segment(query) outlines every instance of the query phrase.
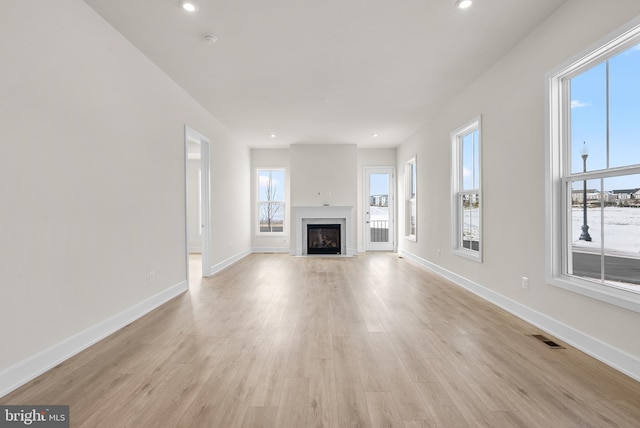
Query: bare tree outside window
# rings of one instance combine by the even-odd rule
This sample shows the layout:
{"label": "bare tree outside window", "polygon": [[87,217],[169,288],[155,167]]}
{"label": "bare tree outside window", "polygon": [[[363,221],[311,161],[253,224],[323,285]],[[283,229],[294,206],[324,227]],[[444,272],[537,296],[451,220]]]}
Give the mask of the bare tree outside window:
{"label": "bare tree outside window", "polygon": [[284,230],[284,170],[278,169],[262,169],[258,171],[258,191],[259,223],[259,231],[263,233],[283,232]]}
{"label": "bare tree outside window", "polygon": [[275,220],[277,215],[281,213],[282,204],[275,202],[277,191],[277,187],[272,178],[272,171],[269,171],[269,177],[264,192],[263,199],[267,202],[263,202],[260,207],[261,209],[261,224],[266,224],[266,232],[273,232],[273,228],[276,222]]}

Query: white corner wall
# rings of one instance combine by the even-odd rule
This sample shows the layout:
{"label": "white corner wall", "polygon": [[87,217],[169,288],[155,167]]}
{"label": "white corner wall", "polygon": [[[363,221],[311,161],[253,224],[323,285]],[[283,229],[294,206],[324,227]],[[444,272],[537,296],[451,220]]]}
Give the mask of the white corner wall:
{"label": "white corner wall", "polygon": [[[640,314],[560,289],[545,283],[545,74],[640,14],[640,2],[633,0],[570,0],[492,68],[433,116],[420,132],[398,148],[398,172],[401,182],[405,160],[417,153],[418,191],[418,240],[414,243],[400,237],[400,252],[427,267],[435,270],[597,358],[640,380],[640,342],[637,338],[640,327]],[[452,255],[450,197],[451,131],[479,115],[483,117],[483,264]],[[529,277],[529,291],[523,291],[519,285],[523,276]],[[403,231],[403,204],[399,203],[399,230]],[[399,201],[404,190],[399,186]]]}
{"label": "white corner wall", "polygon": [[0,19],[0,55],[2,62],[0,109],[0,196],[2,203],[0,230],[0,316],[2,351],[0,355],[0,396],[188,288],[186,277],[184,124],[190,125],[211,140],[213,223],[225,225],[214,230],[212,265],[219,266],[250,252],[249,212],[249,150],[234,139],[224,127],[81,0],[33,0],[3,4]]}

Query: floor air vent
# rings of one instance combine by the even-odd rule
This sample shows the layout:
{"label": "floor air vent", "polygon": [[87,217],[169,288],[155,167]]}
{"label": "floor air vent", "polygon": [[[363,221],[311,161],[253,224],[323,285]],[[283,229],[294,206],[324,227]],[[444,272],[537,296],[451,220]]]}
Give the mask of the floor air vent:
{"label": "floor air vent", "polygon": [[564,347],[549,339],[543,335],[538,334],[534,334],[531,336],[541,341],[546,344],[549,348],[554,349],[565,349]]}

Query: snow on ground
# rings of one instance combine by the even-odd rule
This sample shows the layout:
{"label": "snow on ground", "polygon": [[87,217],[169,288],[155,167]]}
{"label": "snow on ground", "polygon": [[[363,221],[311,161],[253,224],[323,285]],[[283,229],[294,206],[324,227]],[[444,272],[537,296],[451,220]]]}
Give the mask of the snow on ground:
{"label": "snow on ground", "polygon": [[388,220],[389,218],[389,207],[370,206],[370,220],[373,221],[379,221]]}
{"label": "snow on ground", "polygon": [[[622,207],[605,207],[603,220],[601,208],[587,208],[587,222],[589,226],[589,233],[592,238],[591,242],[579,240],[583,218],[583,208],[572,208],[573,249],[578,251],[595,252],[600,253],[602,241],[604,241],[605,254],[640,258],[640,208]],[[370,221],[388,220],[388,207],[370,206]],[[475,225],[478,221],[478,213],[474,213],[471,223]],[[606,233],[602,236],[603,225]]]}
{"label": "snow on ground", "polygon": [[[582,232],[581,227],[583,223],[583,208],[572,208],[572,236],[573,248],[578,251],[599,252],[604,241],[605,254],[640,258],[640,208],[620,207],[605,207],[603,218],[601,208],[587,208],[587,223],[589,227],[589,234],[592,239],[591,243],[583,240],[578,240]],[[604,229],[604,235],[601,234]]]}

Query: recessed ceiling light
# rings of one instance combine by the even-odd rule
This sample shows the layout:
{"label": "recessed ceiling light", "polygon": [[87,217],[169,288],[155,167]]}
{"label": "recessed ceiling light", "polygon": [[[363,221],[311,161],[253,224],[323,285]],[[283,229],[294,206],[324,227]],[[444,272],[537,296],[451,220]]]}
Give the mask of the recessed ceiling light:
{"label": "recessed ceiling light", "polygon": [[181,7],[185,10],[189,12],[194,12],[198,10],[198,4],[191,0],[181,0],[179,3]]}
{"label": "recessed ceiling light", "polygon": [[377,138],[378,136],[378,134],[377,133],[373,133],[372,136],[373,138]]}
{"label": "recessed ceiling light", "polygon": [[456,0],[455,6],[460,9],[464,9],[469,8],[472,4],[472,0]]}
{"label": "recessed ceiling light", "polygon": [[271,133],[270,136],[270,138],[275,138],[278,136],[274,133]]}

